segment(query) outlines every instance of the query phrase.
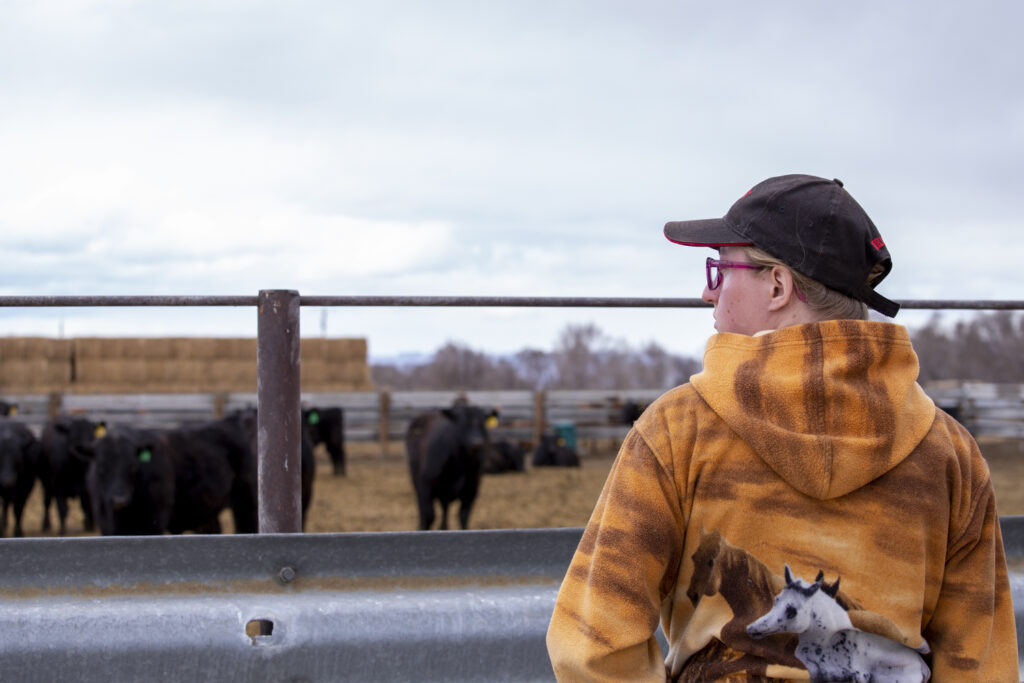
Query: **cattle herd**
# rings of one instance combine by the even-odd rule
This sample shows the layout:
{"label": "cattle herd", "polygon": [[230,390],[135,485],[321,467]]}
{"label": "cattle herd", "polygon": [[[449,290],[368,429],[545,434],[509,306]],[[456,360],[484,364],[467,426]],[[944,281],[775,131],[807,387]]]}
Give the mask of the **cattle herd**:
{"label": "cattle herd", "polygon": [[[55,502],[59,534],[66,534],[69,502],[79,501],[86,531],[98,530],[102,535],[137,535],[221,532],[220,513],[230,509],[236,533],[257,533],[257,421],[255,408],[236,411],[220,419],[162,429],[109,424],[78,415],[58,415],[44,425],[38,438],[25,424],[13,418],[17,407],[0,399],[0,535],[6,533],[8,510],[14,511],[13,536],[23,536],[22,514],[37,479],[43,491],[42,532],[51,531],[50,509]],[[459,526],[465,530],[483,475],[524,471],[530,444],[491,439],[488,432],[496,423],[499,412],[457,400],[448,408],[423,412],[410,422],[405,441],[412,486],[415,492],[421,530],[431,529],[436,519],[436,504],[440,504],[440,528],[448,529],[448,506],[459,500]],[[303,527],[311,503],[315,469],[314,448],[322,444],[329,456],[334,476],[346,476],[343,409],[330,407],[302,410],[302,499]],[[533,449],[531,464],[535,467],[579,467],[577,452],[555,436],[545,436]]]}

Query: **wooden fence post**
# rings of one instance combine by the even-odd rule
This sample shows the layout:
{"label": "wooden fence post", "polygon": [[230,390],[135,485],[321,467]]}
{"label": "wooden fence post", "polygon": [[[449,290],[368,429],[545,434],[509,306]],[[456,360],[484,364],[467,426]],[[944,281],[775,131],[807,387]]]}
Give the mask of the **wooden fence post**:
{"label": "wooden fence post", "polygon": [[533,419],[533,442],[535,447],[540,444],[546,425],[546,400],[544,391],[536,391],[534,394]]}
{"label": "wooden fence post", "polygon": [[390,439],[390,413],[391,399],[389,391],[385,390],[379,393],[379,419],[378,434],[382,457],[388,457],[388,447]]}

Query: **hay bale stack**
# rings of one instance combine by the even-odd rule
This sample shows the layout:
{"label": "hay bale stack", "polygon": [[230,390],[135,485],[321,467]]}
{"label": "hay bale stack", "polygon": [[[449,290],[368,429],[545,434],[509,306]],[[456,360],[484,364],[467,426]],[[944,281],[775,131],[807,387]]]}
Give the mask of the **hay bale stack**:
{"label": "hay bale stack", "polygon": [[46,393],[65,390],[71,382],[71,361],[72,345],[71,340],[34,337],[0,338],[0,388],[5,393],[14,394]]}
{"label": "hay bale stack", "polygon": [[301,340],[301,383],[304,391],[317,392],[338,391],[340,386],[352,391],[369,390],[373,388],[367,358],[367,344],[365,339],[314,339]]}
{"label": "hay bale stack", "polygon": [[[253,338],[80,338],[71,341],[37,338],[0,338],[0,393],[36,393],[69,392],[78,394],[199,393],[256,392],[257,341]],[[365,339],[310,339],[301,341],[301,377],[305,391],[344,391],[373,389],[367,359],[367,345]]]}

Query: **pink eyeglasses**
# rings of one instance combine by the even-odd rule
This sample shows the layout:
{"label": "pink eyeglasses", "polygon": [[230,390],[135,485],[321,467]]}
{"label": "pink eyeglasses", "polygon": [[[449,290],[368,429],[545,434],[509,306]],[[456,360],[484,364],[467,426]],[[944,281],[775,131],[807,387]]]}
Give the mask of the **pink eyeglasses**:
{"label": "pink eyeglasses", "polygon": [[766,267],[749,263],[735,262],[715,259],[708,257],[706,261],[706,270],[707,282],[709,290],[715,290],[721,285],[723,278],[722,270],[728,268],[739,268],[757,270]]}

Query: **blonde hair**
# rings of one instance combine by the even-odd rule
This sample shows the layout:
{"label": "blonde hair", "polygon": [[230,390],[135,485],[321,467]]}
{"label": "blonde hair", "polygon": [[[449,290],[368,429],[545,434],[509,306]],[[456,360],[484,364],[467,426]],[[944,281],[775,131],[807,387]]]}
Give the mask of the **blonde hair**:
{"label": "blonde hair", "polygon": [[[795,287],[805,295],[807,305],[820,320],[846,319],[865,320],[869,319],[869,308],[865,303],[835,290],[797,271],[775,257],[756,247],[743,247],[749,263],[766,268],[781,266],[787,269],[792,275]],[[882,265],[876,265],[869,276],[868,283],[882,275]]]}

